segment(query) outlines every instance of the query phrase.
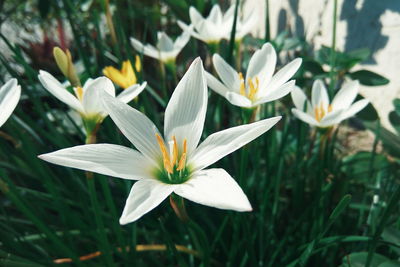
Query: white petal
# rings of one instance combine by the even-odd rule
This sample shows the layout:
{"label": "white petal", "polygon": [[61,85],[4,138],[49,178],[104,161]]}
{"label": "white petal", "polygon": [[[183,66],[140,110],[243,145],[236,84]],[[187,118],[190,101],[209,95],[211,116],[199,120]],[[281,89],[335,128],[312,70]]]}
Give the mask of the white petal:
{"label": "white petal", "polygon": [[343,110],[337,110],[329,113],[322,118],[320,122],[320,126],[323,127],[327,127],[335,125],[339,123],[343,120]]}
{"label": "white petal", "polygon": [[205,70],[205,75],[207,82],[208,87],[215,91],[217,93],[224,97],[229,90],[229,89],[216,78],[212,75],[206,71]]}
{"label": "white petal", "polygon": [[226,98],[231,104],[242,107],[249,108],[253,106],[253,104],[251,100],[244,96],[235,92],[227,92],[225,96]]}
{"label": "white petal", "polygon": [[158,59],[160,54],[158,50],[154,47],[150,45],[148,45],[144,46],[141,42],[134,38],[130,38],[131,43],[137,52],[144,54],[147,56],[157,59]]}
{"label": "white petal", "polygon": [[239,74],[227,63],[225,61],[220,55],[216,54],[214,54],[212,58],[214,66],[215,69],[220,78],[225,85],[230,91],[234,91],[239,92],[240,89],[240,85]]}
{"label": "white petal", "polygon": [[330,103],[326,87],[325,86],[321,80],[317,80],[313,82],[311,97],[312,106],[314,107],[318,107],[322,103],[325,110],[328,108],[326,106]]}
{"label": "white petal", "polygon": [[216,25],[221,24],[222,20],[222,13],[219,5],[217,4],[215,4],[212,8],[208,17],[207,16],[207,20],[211,22]]}
{"label": "white petal", "polygon": [[359,87],[359,82],[357,81],[352,81],[344,84],[343,86],[338,92],[335,96],[332,102],[332,105],[333,109],[348,109],[355,99],[358,93]]}
{"label": "white petal", "polygon": [[43,86],[53,95],[58,99],[79,112],[82,113],[84,112],[83,107],[78,99],[73,95],[65,88],[62,86],[60,82],[55,79],[52,75],[45,71],[41,70],[40,69],[38,77]]}
{"label": "white petal", "polygon": [[158,32],[157,37],[158,37],[157,48],[161,51],[172,51],[174,48],[174,44],[170,37],[164,32]]}
{"label": "white petal", "polygon": [[211,22],[207,20],[205,20],[196,25],[196,28],[199,33],[202,37],[202,40],[209,43],[212,42],[217,42],[224,38],[228,35],[228,31]]}
{"label": "white petal", "polygon": [[231,5],[225,13],[224,12],[223,19],[223,23],[226,24],[230,24],[231,27],[232,25],[234,15],[235,5]]}
{"label": "white petal", "polygon": [[239,24],[237,25],[239,26],[237,30],[236,37],[236,39],[241,39],[247,34],[251,32],[251,31],[255,26],[259,19],[258,13],[256,10],[252,10],[249,14],[246,19]]}
{"label": "white petal", "polygon": [[293,107],[292,112],[296,117],[304,122],[305,122],[313,126],[318,126],[319,124],[319,123],[315,118],[308,114],[302,111],[303,110],[295,109]]}
{"label": "white petal", "polygon": [[191,21],[192,24],[195,25],[200,22],[204,20],[204,19],[200,13],[193,7],[191,6],[189,10],[189,14]]}
{"label": "white petal", "polygon": [[132,45],[135,49],[136,50],[138,51],[136,52],[143,53],[144,51],[144,45],[138,40],[132,37],[130,39]]}
{"label": "white petal", "polygon": [[180,52],[185,45],[187,44],[190,39],[190,31],[185,31],[175,40],[174,45],[174,50]]}
{"label": "white petal", "polygon": [[[288,82],[275,89],[271,92],[267,94],[266,95],[266,96],[261,98],[254,103],[254,105],[259,105],[263,103],[270,102],[276,100],[285,96],[291,92],[295,85],[295,81],[293,80],[292,80]],[[267,91],[268,93],[268,88]]]}
{"label": "white petal", "polygon": [[121,217],[119,221],[122,225],[135,221],[156,207],[173,192],[177,185],[171,185],[163,184],[157,180],[151,179],[147,179],[145,180],[141,180],[135,183],[132,188],[128,197]]}
{"label": "white petal", "polygon": [[252,209],[250,202],[243,191],[234,179],[223,169],[210,169],[206,170],[202,170],[195,173],[192,178],[185,183],[178,186],[174,192],[179,195],[196,203],[221,209],[225,209],[239,211],[251,211]]}
{"label": "white petal", "polygon": [[223,157],[229,154],[250,142],[267,131],[278,122],[282,118],[278,116],[249,124],[233,127],[213,134],[207,137],[199,146],[188,160],[188,165],[190,165],[196,170],[202,169],[214,163]]}
{"label": "white petal", "polygon": [[113,83],[108,78],[104,77],[99,77],[99,78],[92,80],[84,92],[83,99],[83,106],[86,114],[90,115],[91,114],[98,114],[102,113],[103,116],[107,116],[105,112],[100,99],[100,95],[102,91],[104,91],[115,98],[115,89]]}
{"label": "white petal", "polygon": [[119,100],[107,94],[103,93],[102,100],[105,109],[119,129],[141,153],[149,159],[155,162],[161,157],[161,152],[157,141],[156,134],[160,134],[157,128],[150,119],[140,112]]}
{"label": "white petal", "polygon": [[[275,50],[269,42],[263,45],[262,49],[256,51],[250,59],[248,68],[246,76],[246,82],[249,78],[254,79],[256,76],[259,80],[260,84],[260,88],[265,88],[270,81],[273,74],[275,70],[276,65],[277,57]],[[264,96],[262,91],[260,95]]]}
{"label": "white petal", "polygon": [[107,144],[91,144],[87,145],[82,145],[59,150],[54,152],[37,156],[41,159],[54,164],[102,174],[120,178],[135,180],[151,178],[150,173],[155,166],[141,154],[139,152],[129,148],[117,145]]}
{"label": "white petal", "polygon": [[180,28],[184,31],[188,31],[190,34],[192,36],[197,39],[202,40],[202,38],[198,33],[193,30],[193,25],[190,25],[190,26],[179,20],[178,19],[177,23]]}
{"label": "white petal", "polygon": [[200,139],[203,130],[207,105],[207,87],[202,62],[200,58],[196,58],[193,62],[186,73],[178,84],[172,95],[165,112],[164,136],[167,141],[172,140],[173,136],[175,136],[178,143],[182,146],[184,139],[187,139],[187,150],[188,156],[195,149]]}
{"label": "white petal", "polygon": [[127,103],[134,99],[135,98],[146,88],[147,84],[147,82],[143,82],[142,84],[135,84],[123,90],[116,98],[125,103]]}
{"label": "white petal", "polygon": [[267,87],[269,90],[273,90],[278,87],[285,83],[296,73],[300,66],[302,62],[302,59],[298,58],[296,58],[276,73],[272,78],[271,82],[269,83]]}
{"label": "white petal", "polygon": [[18,84],[18,83],[17,79],[13,78],[12,78],[0,88],[0,128],[10,116],[14,110],[20,98],[21,92],[21,88]]}
{"label": "white petal", "polygon": [[291,97],[294,104],[297,110],[298,109],[304,111],[306,111],[306,108],[305,103],[308,101],[306,96],[302,89],[297,86],[295,86],[293,90],[291,92]]}
{"label": "white petal", "polygon": [[361,99],[363,100],[360,100],[351,105],[349,109],[343,112],[343,120],[353,116],[354,115],[363,109],[369,104],[369,100],[365,99]]}

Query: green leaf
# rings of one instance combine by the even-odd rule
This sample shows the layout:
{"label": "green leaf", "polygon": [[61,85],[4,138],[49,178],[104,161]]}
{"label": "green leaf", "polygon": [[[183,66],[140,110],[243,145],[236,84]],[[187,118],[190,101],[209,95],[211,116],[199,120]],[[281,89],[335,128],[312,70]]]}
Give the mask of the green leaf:
{"label": "green leaf", "polygon": [[312,59],[305,59],[302,64],[302,69],[303,67],[305,71],[308,71],[315,75],[320,74],[324,74],[325,72],[323,69],[321,64],[316,61]]}
{"label": "green leaf", "polygon": [[361,84],[369,86],[378,86],[385,85],[389,83],[388,79],[378,74],[371,71],[365,70],[360,70],[355,72],[349,73],[350,77],[355,80],[359,80]]}
{"label": "green leaf", "polygon": [[[366,107],[356,114],[356,117],[364,121],[366,121],[373,122],[378,120],[379,118],[379,116],[375,108],[372,104],[373,103],[369,103]],[[357,101],[362,99],[364,98],[359,95],[358,95],[355,101]]]}
{"label": "green leaf", "polygon": [[379,267],[400,267],[400,262],[396,261],[387,261],[389,262],[385,262],[379,265]]}
{"label": "green leaf", "polygon": [[[341,171],[344,172],[350,181],[361,183],[366,183],[370,182],[370,177],[368,177],[369,172],[371,168],[371,161],[372,153],[370,152],[363,151],[343,158],[342,163]],[[383,155],[379,154],[375,154],[373,163],[372,170],[376,171],[381,170],[387,168],[390,164],[387,158]],[[356,206],[354,205],[351,207],[356,208]]]}
{"label": "green leaf", "polygon": [[371,52],[370,49],[366,48],[362,48],[360,49],[354,50],[347,53],[347,55],[353,58],[355,58],[359,59],[360,62],[367,60],[370,56]]}
{"label": "green leaf", "polygon": [[[392,226],[388,226],[390,227],[385,228],[381,236],[382,236],[383,240],[400,246],[400,231],[394,227]],[[400,248],[392,247],[393,251],[400,255]]]}
{"label": "green leaf", "polygon": [[[366,263],[368,252],[356,252],[345,256],[343,259],[342,267],[364,267]],[[375,253],[373,255],[372,261],[370,266],[374,267],[378,267],[382,263],[390,261],[391,260],[381,254]]]}

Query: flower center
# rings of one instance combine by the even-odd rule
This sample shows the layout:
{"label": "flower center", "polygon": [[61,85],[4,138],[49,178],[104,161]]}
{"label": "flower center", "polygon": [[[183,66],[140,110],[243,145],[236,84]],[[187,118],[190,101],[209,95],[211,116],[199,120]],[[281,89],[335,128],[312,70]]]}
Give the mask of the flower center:
{"label": "flower center", "polygon": [[252,101],[254,101],[256,97],[256,95],[259,89],[259,81],[258,77],[255,77],[254,80],[256,82],[253,82],[253,79],[250,78],[249,77],[247,82],[248,86],[247,91],[246,89],[245,80],[242,73],[239,73],[240,85],[240,94],[246,97]]}
{"label": "flower center", "polygon": [[173,136],[171,141],[168,142],[169,146],[169,151],[167,148],[163,140],[159,134],[156,134],[157,141],[159,145],[162,155],[163,169],[157,173],[157,177],[163,182],[171,184],[179,184],[184,182],[188,180],[190,176],[190,170],[186,167],[187,147],[187,142],[184,138],[182,149],[180,151],[175,136]]}
{"label": "flower center", "polygon": [[315,118],[319,123],[325,116],[326,115],[332,111],[332,105],[329,104],[327,110],[325,110],[324,105],[321,101],[320,105],[314,108],[314,114]]}

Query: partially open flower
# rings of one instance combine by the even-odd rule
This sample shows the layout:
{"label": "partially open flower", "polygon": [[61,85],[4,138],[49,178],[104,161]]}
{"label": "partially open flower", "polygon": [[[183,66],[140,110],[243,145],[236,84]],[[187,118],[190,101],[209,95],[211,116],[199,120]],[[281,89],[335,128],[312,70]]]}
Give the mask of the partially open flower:
{"label": "partially open flower", "polygon": [[[223,39],[230,39],[234,18],[234,13],[235,7],[233,4],[223,15],[219,5],[215,4],[212,8],[208,17],[204,18],[194,7],[190,7],[189,12],[191,22],[190,26],[181,21],[178,21],[178,25],[185,31],[189,31],[193,37],[209,44],[218,43]],[[249,16],[242,20],[238,17],[236,24],[236,29],[235,40],[241,40],[244,36],[250,32],[257,22],[258,18],[256,12],[251,12]]]}
{"label": "partially open flower", "polygon": [[274,75],[277,58],[276,53],[271,44],[267,43],[259,50],[251,57],[245,78],[241,72],[237,72],[217,54],[213,54],[213,61],[214,67],[222,82],[209,73],[205,73],[209,87],[217,93],[225,97],[231,104],[246,108],[254,108],[263,103],[270,102],[285,96],[294,88],[295,80],[288,81],[297,71],[301,64],[302,60],[298,58],[294,60],[285,66]]}
{"label": "partially open flower", "polygon": [[130,39],[133,47],[140,53],[142,53],[148,56],[159,60],[165,63],[174,62],[177,56],[190,39],[190,34],[185,30],[173,43],[172,39],[164,32],[157,32],[157,43],[156,47],[149,44],[143,45],[141,42],[134,38]]}
{"label": "partially open flower", "polygon": [[311,103],[307,98],[303,91],[299,88],[295,87],[291,94],[293,102],[296,108],[291,109],[294,115],[301,120],[313,126],[324,128],[330,127],[340,123],[342,121],[354,115],[365,107],[370,101],[363,99],[353,103],[359,91],[359,82],[355,81],[347,82],[338,92],[332,101],[330,102],[326,88],[322,81],[316,80],[313,85],[311,95]]}
{"label": "partially open flower", "polygon": [[21,92],[21,88],[18,84],[18,83],[17,79],[13,78],[12,78],[5,84],[0,88],[0,127],[3,125],[10,116],[14,110],[20,98]]}
{"label": "partially open flower", "polygon": [[103,120],[108,114],[101,103],[100,92],[104,90],[106,92],[111,96],[117,98],[123,102],[128,103],[138,95],[146,86],[146,81],[142,85],[137,84],[125,90],[117,96],[115,96],[115,88],[111,81],[105,77],[101,77],[94,79],[88,79],[83,87],[74,87],[74,94],[70,93],[65,86],[62,85],[59,81],[46,71],[40,70],[38,77],[44,87],[57,98],[78,112],[79,112],[85,123],[91,129],[86,129],[90,132],[95,125]]}
{"label": "partially open flower", "polygon": [[233,178],[223,169],[204,169],[266,132],[279,121],[281,117],[276,117],[224,130],[213,134],[208,137],[199,145],[204,125],[207,105],[207,87],[201,60],[196,59],[177,86],[167,106],[165,113],[164,134],[162,135],[157,128],[144,114],[112,97],[108,94],[104,94],[103,102],[106,109],[123,134],[130,140],[137,150],[117,145],[105,144],[97,144],[78,146],[61,150],[40,156],[40,158],[52,163],[131,180],[140,180],[133,185],[119,223],[124,224],[135,221],[157,206],[172,193],[201,204],[218,208],[240,211],[252,211],[251,206],[245,194]]}
{"label": "partially open flower", "polygon": [[[137,80],[136,75],[130,60],[127,60],[123,62],[121,70],[119,70],[112,66],[108,66],[103,69],[103,74],[119,86],[124,89],[128,89],[132,86],[136,86]],[[136,56],[135,61],[135,68],[138,73],[141,69],[141,65],[139,56]]]}

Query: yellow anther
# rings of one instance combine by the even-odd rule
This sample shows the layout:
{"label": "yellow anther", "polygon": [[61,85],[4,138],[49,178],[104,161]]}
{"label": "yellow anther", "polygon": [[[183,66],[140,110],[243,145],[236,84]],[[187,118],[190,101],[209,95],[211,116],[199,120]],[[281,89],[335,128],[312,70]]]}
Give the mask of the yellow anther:
{"label": "yellow anther", "polygon": [[187,152],[187,141],[188,140],[184,139],[183,146],[183,151],[181,157],[179,161],[177,170],[179,171],[183,169],[185,167]]}
{"label": "yellow anther", "polygon": [[82,101],[83,99],[83,88],[79,86],[75,88],[75,93],[79,101]]}
{"label": "yellow anther", "polygon": [[246,96],[245,82],[244,81],[243,75],[240,71],[239,73],[238,76],[239,74],[240,86],[240,91],[239,91],[241,95]]}
{"label": "yellow anther", "polygon": [[186,160],[186,155],[188,154],[184,153],[180,156],[182,157],[180,158],[177,170],[178,171],[182,170],[185,166]]}
{"label": "yellow anther", "polygon": [[173,172],[171,164],[170,157],[164,142],[160,135],[158,134],[156,134],[157,141],[159,145],[163,158],[163,162],[165,170],[169,173],[171,173]]}
{"label": "yellow anther", "polygon": [[332,112],[333,107],[331,106],[333,105],[328,105],[327,109],[326,111],[322,102],[320,105],[314,108],[314,114],[315,118],[319,123],[328,113]]}
{"label": "yellow anther", "polygon": [[178,165],[176,169],[178,171],[179,171],[185,168],[187,152],[187,143],[186,139],[184,139],[183,144],[183,148],[181,156],[178,162],[179,154],[179,150],[177,141],[174,135],[172,138],[172,143],[173,141],[172,148],[172,154],[169,153],[165,144],[162,138],[159,134],[156,134],[157,141],[159,145],[162,154],[163,160],[163,164],[166,171],[170,174],[174,173],[174,168],[177,164]]}
{"label": "yellow anther", "polygon": [[171,164],[172,162],[172,165],[175,165],[177,163],[178,157],[178,146],[175,136],[173,136],[173,147],[172,160]]}
{"label": "yellow anther", "polygon": [[259,86],[259,81],[258,77],[255,77],[255,86],[253,82],[249,77],[248,82],[250,89],[248,96],[248,97],[250,100],[254,100],[254,98],[257,92],[258,92]]}

